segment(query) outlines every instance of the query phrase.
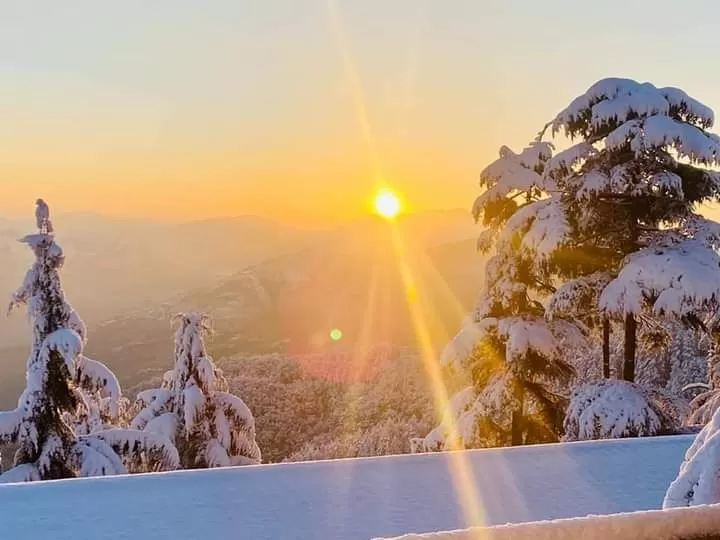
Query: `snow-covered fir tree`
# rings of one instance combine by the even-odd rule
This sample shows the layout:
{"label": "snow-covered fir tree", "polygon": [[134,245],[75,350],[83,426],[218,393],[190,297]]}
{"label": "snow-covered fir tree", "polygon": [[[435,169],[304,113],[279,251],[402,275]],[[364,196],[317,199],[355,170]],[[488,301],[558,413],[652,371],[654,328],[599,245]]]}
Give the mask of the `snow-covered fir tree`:
{"label": "snow-covered fir tree", "polygon": [[551,124],[553,133],[560,131],[578,142],[553,157],[544,169],[545,188],[561,200],[564,217],[570,232],[563,241],[570,256],[563,261],[566,265],[574,259],[589,260],[613,277],[600,294],[599,306],[606,315],[621,317],[624,327],[623,379],[634,381],[638,341],[638,320],[648,315],[669,315],[689,321],[699,320],[698,313],[714,309],[720,288],[720,259],[715,251],[718,241],[717,226],[694,213],[698,204],[720,199],[720,175],[707,167],[720,164],[720,138],[706,130],[714,124],[713,111],[677,88],[661,88],[627,79],[610,78],[598,81],[556,116]]}
{"label": "snow-covered fir tree", "polygon": [[[720,228],[694,212],[697,205],[720,198],[720,175],[708,168],[720,163],[720,138],[706,131],[714,121],[712,111],[676,88],[661,88],[624,79],[604,79],[576,99],[549,124],[554,134],[560,131],[580,141],[553,156],[553,145],[542,141],[544,129],[534,143],[518,155],[503,146],[499,159],[483,171],[480,182],[487,190],[475,201],[474,214],[488,227],[478,243],[483,250],[496,243],[496,254],[488,265],[488,288],[476,314],[478,322],[488,315],[534,317],[535,323],[567,317],[602,339],[602,376],[610,376],[612,318],[622,324],[623,360],[618,374],[628,381],[635,380],[637,357],[644,361],[640,371],[645,382],[658,387],[668,381],[673,364],[660,351],[669,336],[657,319],[661,316],[701,328],[704,316],[715,311],[720,293],[720,258],[717,253]],[[636,397],[645,401],[639,411],[655,406],[640,387]],[[616,387],[611,395],[628,389]]]}
{"label": "snow-covered fir tree", "polygon": [[227,391],[228,387],[222,372],[207,353],[204,337],[211,330],[209,317],[201,313],[188,313],[179,316],[175,339],[175,355],[174,368],[165,374],[161,387],[141,392],[138,396],[136,407],[138,411],[131,423],[132,428],[161,434],[173,440],[179,451],[183,468],[201,468],[256,464],[261,462],[261,453],[255,439],[255,421],[249,409],[241,399]]}
{"label": "snow-covered fir tree", "polygon": [[[16,409],[0,413],[0,443],[14,442],[18,447],[14,460],[14,467],[0,475],[0,482],[13,482],[127,473],[126,464],[150,455],[159,469],[174,469],[178,464],[178,455],[170,441],[163,437],[150,436],[138,431],[105,428],[119,415],[120,390],[115,377],[105,365],[82,355],[86,332],[85,325],[65,298],[59,272],[64,262],[63,251],[55,241],[49,209],[45,202],[38,199],[36,215],[39,232],[25,236],[21,241],[29,246],[34,253],[35,261],[27,273],[21,286],[13,295],[10,309],[26,304],[32,327],[31,349],[27,362],[27,387],[20,397]],[[104,417],[106,424],[100,424],[91,420],[97,407],[98,420]]]}
{"label": "snow-covered fir tree", "polygon": [[[560,434],[564,399],[563,392],[574,375],[573,368],[565,359],[564,346],[577,346],[585,341],[579,326],[560,318],[548,320],[541,300],[556,291],[552,281],[552,255],[559,248],[567,228],[556,199],[547,196],[543,189],[543,170],[553,148],[547,143],[534,143],[517,155],[506,147],[501,148],[499,158],[482,171],[480,184],[487,189],[474,203],[474,216],[487,227],[478,243],[480,250],[488,251],[494,243],[494,254],[486,266],[486,283],[474,315],[475,322],[462,330],[450,351],[472,349],[471,354],[446,353],[460,362],[469,373],[477,395],[476,404],[463,413],[463,427],[476,426],[482,422],[495,426],[499,441],[504,437],[511,445],[556,440]],[[464,429],[464,438],[470,438],[468,429]]]}

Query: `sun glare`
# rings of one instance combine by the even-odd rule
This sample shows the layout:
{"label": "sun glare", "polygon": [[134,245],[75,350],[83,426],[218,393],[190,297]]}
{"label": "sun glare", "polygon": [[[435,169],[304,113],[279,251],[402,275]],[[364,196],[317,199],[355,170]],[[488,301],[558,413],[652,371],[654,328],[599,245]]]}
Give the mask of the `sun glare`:
{"label": "sun glare", "polygon": [[386,219],[391,220],[397,216],[401,209],[401,203],[399,198],[396,194],[389,190],[383,189],[376,194],[374,201],[374,208],[377,214]]}

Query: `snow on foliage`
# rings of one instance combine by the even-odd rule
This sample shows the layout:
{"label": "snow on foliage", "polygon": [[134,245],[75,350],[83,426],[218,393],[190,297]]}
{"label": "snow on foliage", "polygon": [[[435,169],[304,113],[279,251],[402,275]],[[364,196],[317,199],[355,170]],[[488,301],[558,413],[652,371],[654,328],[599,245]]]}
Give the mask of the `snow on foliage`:
{"label": "snow on foliage", "polygon": [[107,405],[111,416],[115,418],[119,415],[120,411],[121,390],[119,382],[114,373],[106,366],[103,363],[79,354],[78,358],[75,378],[78,385],[88,392],[94,393],[98,393],[100,397],[108,399]]}
{"label": "snow on foliage", "polygon": [[86,437],[81,438],[81,441],[100,441],[106,444],[122,457],[122,461],[129,470],[135,472],[150,470],[157,470],[162,471],[180,468],[180,458],[177,450],[168,437],[159,433],[129,429],[113,428],[94,433]]}
{"label": "snow on foliage", "polygon": [[555,132],[573,125],[589,111],[592,117],[590,121],[591,125],[598,126],[609,124],[611,120],[621,123],[636,117],[662,116],[677,115],[689,123],[697,123],[702,127],[713,127],[714,115],[711,109],[692,98],[680,89],[668,87],[660,89],[649,83],[639,83],[631,79],[615,78],[606,78],[595,83],[583,94],[572,101],[569,106],[557,115],[552,125]]}
{"label": "snow on foliage", "polygon": [[690,403],[690,408],[691,412],[689,417],[687,423],[691,425],[705,425],[709,423],[720,408],[720,390],[713,389],[702,393],[694,398]]}
{"label": "snow on foliage", "polygon": [[498,207],[504,200],[509,209],[516,209],[515,197],[522,194],[528,196],[539,189],[543,181],[540,173],[544,162],[552,155],[552,144],[543,142],[535,142],[518,154],[503,145],[499,152],[499,158],[486,167],[480,174],[480,185],[487,189],[475,201],[472,212],[477,221],[483,214],[486,224],[492,224]]}
{"label": "snow on foliage", "polygon": [[451,399],[442,422],[421,441],[415,441],[415,447],[424,451],[433,451],[509,444],[514,415],[522,417],[526,442],[551,440],[558,426],[554,418],[563,398],[554,392],[556,383],[561,387],[572,377],[572,367],[563,361],[563,344],[576,346],[584,338],[575,325],[562,321],[547,321],[541,317],[525,315],[483,319],[480,323],[468,324],[444,353],[444,359],[471,376],[474,385],[457,394]]}
{"label": "snow on foliage", "polygon": [[600,294],[612,279],[611,275],[606,272],[597,272],[567,281],[558,287],[546,303],[546,313],[550,318],[565,317],[570,317],[584,319],[596,311]]}
{"label": "snow on foliage", "polygon": [[566,175],[570,173],[576,167],[585,160],[593,156],[597,153],[597,149],[590,143],[582,141],[556,154],[547,161],[544,169],[544,173],[548,178],[553,178],[559,174]]}
{"label": "snow on foliage", "polygon": [[[639,322],[650,314],[687,320],[717,310],[720,291],[720,259],[718,255],[717,224],[703,219],[694,213],[699,204],[720,200],[720,174],[710,168],[720,166],[720,137],[707,131],[713,125],[714,115],[710,109],[679,89],[660,87],[627,79],[610,78],[598,81],[561,111],[550,124],[553,135],[560,131],[579,142],[547,161],[543,174],[543,188],[559,200],[570,226],[560,250],[553,251],[556,279],[580,278],[600,272],[611,278],[600,290],[584,287],[577,291],[561,286],[557,297],[548,303],[549,311],[598,319],[592,312],[599,306],[598,315],[624,318],[623,378],[634,379],[637,352],[642,346],[638,341]],[[570,305],[568,295],[582,294],[595,301],[583,312]]]}
{"label": "snow on foliage", "polygon": [[261,454],[255,439],[255,422],[250,410],[241,399],[227,392],[227,383],[223,375],[206,352],[204,337],[211,330],[210,321],[206,315],[198,313],[188,313],[176,317],[179,323],[175,336],[175,368],[164,376],[161,388],[144,391],[138,394],[136,406],[137,413],[130,424],[132,428],[162,435],[171,438],[180,451],[180,461],[185,468],[228,466],[240,463],[248,464],[261,462]]}
{"label": "snow on foliage", "polygon": [[[690,414],[687,423],[691,425],[705,425],[712,421],[713,417],[720,408],[720,344],[718,340],[716,325],[718,321],[714,321],[711,326],[713,327],[711,338],[711,344],[707,354],[707,358],[705,378],[709,383],[703,385],[706,391],[696,396],[690,403]],[[704,380],[696,376],[695,381]]]}
{"label": "snow on foliage", "polygon": [[720,299],[720,257],[717,252],[698,240],[688,239],[665,247],[650,247],[642,249],[628,256],[618,276],[606,288],[600,296],[600,307],[612,313],[640,313],[648,300],[655,312],[659,314],[671,314],[680,316],[699,310],[713,309]]}
{"label": "snow on foliage", "polygon": [[81,438],[73,448],[74,451],[71,457],[80,477],[102,476],[124,474],[128,472],[122,462],[113,448],[100,438],[96,437],[89,437],[87,438]]}
{"label": "snow on foliage", "polygon": [[511,363],[526,356],[531,350],[542,356],[552,357],[560,355],[560,344],[544,320],[533,320],[520,317],[507,317],[499,320],[497,327],[498,335],[505,341],[505,361]]}
{"label": "snow on foliage", "polygon": [[711,420],[696,437],[693,443],[686,453],[677,478],[670,484],[663,503],[663,508],[691,506],[720,503],[720,412],[716,412]]}
{"label": "snow on foliage", "polygon": [[13,468],[0,475],[0,482],[9,482],[66,478],[99,474],[117,474],[125,472],[118,455],[91,432],[103,429],[119,415],[121,404],[120,388],[116,378],[103,363],[81,356],[87,332],[84,323],[66,300],[58,272],[65,262],[62,250],[55,241],[48,207],[42,200],[38,200],[37,214],[39,233],[26,236],[21,240],[31,248],[36,258],[17,291],[12,296],[10,309],[26,304],[32,327],[32,347],[27,362],[26,388],[20,397],[16,410],[0,414],[0,441],[17,443],[18,447]]}
{"label": "snow on foliage", "polygon": [[519,236],[521,247],[529,252],[532,256],[542,259],[548,259],[557,248],[567,241],[570,230],[564,210],[558,199],[550,198],[529,203],[520,208],[510,217],[498,236],[498,242],[511,242]]}
{"label": "snow on foliage", "polygon": [[677,411],[673,409],[672,404],[657,393],[649,391],[639,385],[625,381],[607,379],[581,385],[573,391],[564,421],[564,440],[569,441],[650,436],[676,431],[679,427],[679,419]]}

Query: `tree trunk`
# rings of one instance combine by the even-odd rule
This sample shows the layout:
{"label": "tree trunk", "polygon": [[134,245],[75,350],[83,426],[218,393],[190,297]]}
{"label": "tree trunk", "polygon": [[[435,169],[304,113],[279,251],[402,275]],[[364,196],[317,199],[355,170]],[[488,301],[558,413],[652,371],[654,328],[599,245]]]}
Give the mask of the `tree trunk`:
{"label": "tree trunk", "polygon": [[637,323],[633,314],[627,314],[625,320],[624,352],[623,373],[623,379],[630,382],[634,382],[635,374],[636,339]]}
{"label": "tree trunk", "polygon": [[517,395],[519,402],[518,408],[512,412],[511,427],[511,446],[518,446],[523,444],[523,427],[524,405],[524,392],[522,388],[517,389]]}
{"label": "tree trunk", "polygon": [[603,342],[602,346],[603,364],[603,378],[608,379],[610,378],[610,321],[606,315],[603,319]]}

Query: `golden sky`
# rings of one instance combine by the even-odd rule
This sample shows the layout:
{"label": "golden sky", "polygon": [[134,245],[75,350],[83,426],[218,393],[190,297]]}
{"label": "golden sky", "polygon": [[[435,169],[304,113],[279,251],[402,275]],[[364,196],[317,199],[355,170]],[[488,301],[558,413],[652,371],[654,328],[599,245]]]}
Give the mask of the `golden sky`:
{"label": "golden sky", "polygon": [[[55,211],[98,211],[111,214],[180,220],[253,213],[287,221],[314,223],[333,222],[366,214],[378,174],[402,193],[410,210],[469,207],[477,190],[477,174],[504,143],[519,149],[568,101],[600,77],[615,75],[680,86],[712,106],[720,104],[720,78],[706,69],[712,47],[711,16],[704,22],[682,23],[657,3],[608,1],[588,26],[587,10],[577,2],[550,0],[544,3],[411,0],[336,0],[337,14],[325,0],[218,1],[203,3],[181,0],[58,3],[48,0],[3,7],[0,34],[0,214],[29,211],[38,195],[48,200]],[[617,21],[612,14],[615,7],[627,15]],[[645,23],[640,29],[632,21],[641,14]],[[720,7],[708,6],[717,19]],[[628,48],[628,42],[649,45]]]}

